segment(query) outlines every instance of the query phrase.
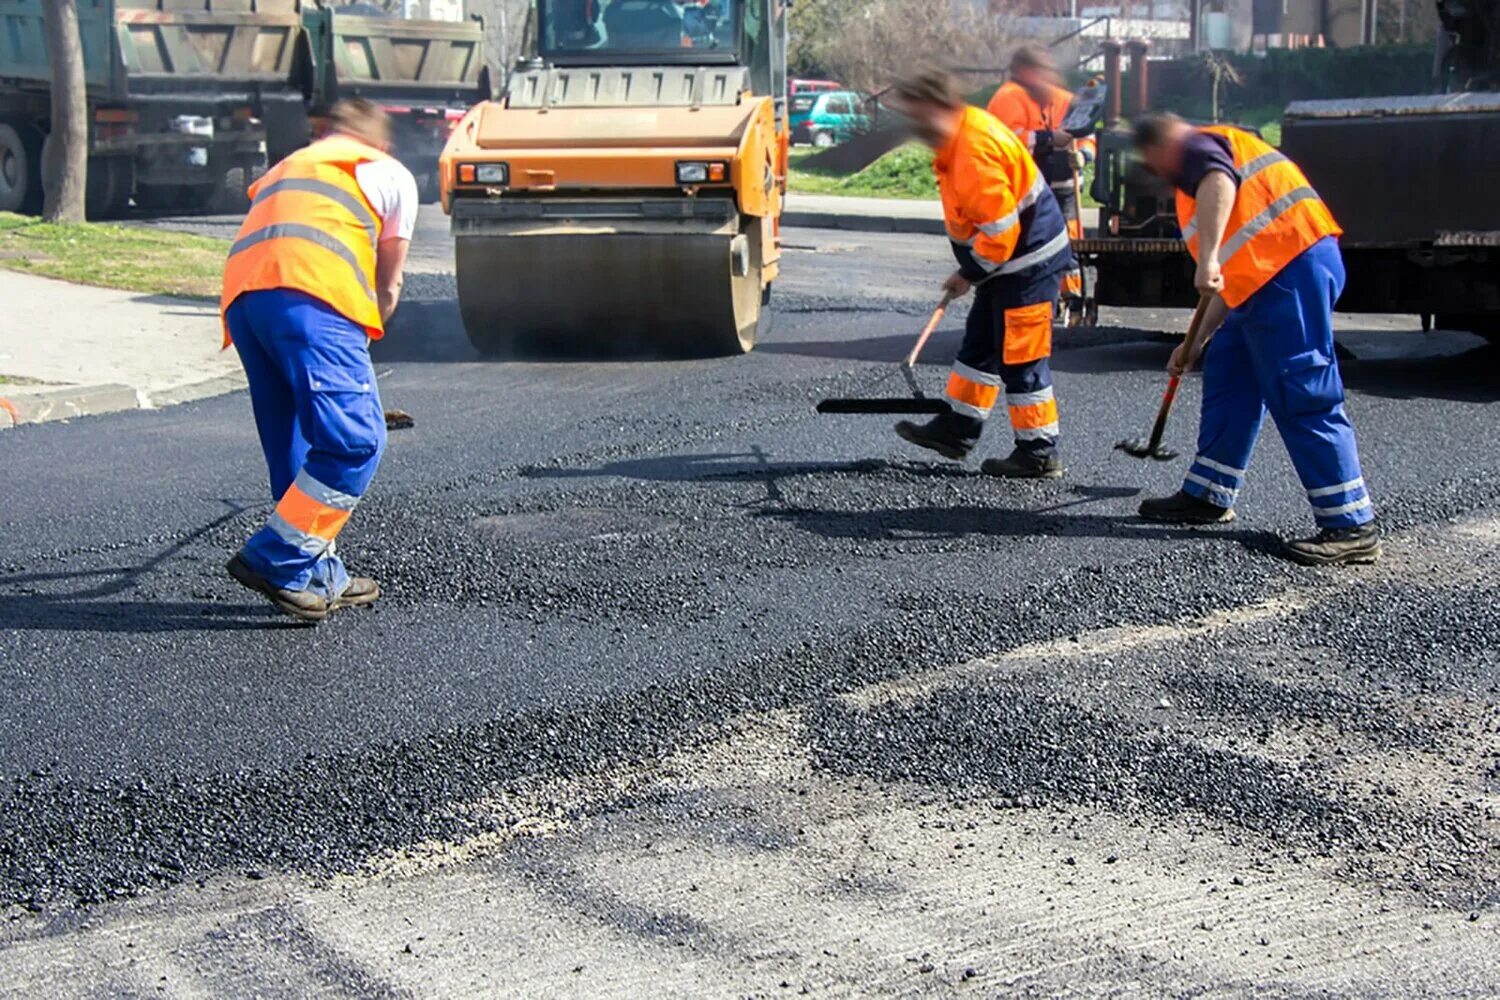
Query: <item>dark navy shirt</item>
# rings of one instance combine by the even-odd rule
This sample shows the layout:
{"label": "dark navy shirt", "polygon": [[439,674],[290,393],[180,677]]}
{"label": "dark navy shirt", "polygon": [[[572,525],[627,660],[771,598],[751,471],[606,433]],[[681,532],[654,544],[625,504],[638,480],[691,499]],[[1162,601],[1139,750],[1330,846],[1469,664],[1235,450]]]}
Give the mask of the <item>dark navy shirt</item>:
{"label": "dark navy shirt", "polygon": [[1199,186],[1210,172],[1220,171],[1228,175],[1237,187],[1239,183],[1238,172],[1235,167],[1229,142],[1224,136],[1196,131],[1185,140],[1181,163],[1175,183],[1177,188],[1186,194],[1195,197]]}

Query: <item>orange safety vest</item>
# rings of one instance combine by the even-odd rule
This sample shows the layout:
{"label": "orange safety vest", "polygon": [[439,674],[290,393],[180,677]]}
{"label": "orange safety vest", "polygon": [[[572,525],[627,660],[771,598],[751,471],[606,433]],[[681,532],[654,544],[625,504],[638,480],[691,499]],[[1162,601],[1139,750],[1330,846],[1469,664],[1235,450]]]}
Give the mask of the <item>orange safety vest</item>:
{"label": "orange safety vest", "polygon": [[[1232,309],[1244,303],[1297,256],[1325,237],[1341,235],[1343,231],[1299,167],[1286,156],[1249,132],[1226,126],[1207,126],[1200,131],[1227,138],[1240,183],[1218,255],[1225,285],[1222,297]],[[1179,225],[1190,254],[1198,260],[1198,241],[1195,196],[1178,191],[1176,201]]]}
{"label": "orange safety vest", "polygon": [[1034,144],[1034,133],[1038,131],[1051,131],[1059,129],[1067,116],[1073,95],[1063,88],[1051,88],[1051,99],[1046,107],[1041,106],[1026,88],[1012,81],[1004,84],[992,96],[987,107],[988,112],[1016,133],[1029,148]]}
{"label": "orange safety vest", "polygon": [[[377,249],[383,224],[357,182],[354,169],[361,163],[390,159],[383,153],[349,136],[337,134],[318,141],[286,157],[249,188],[252,205],[241,226],[226,263],[220,307],[222,316],[240,294],[257,290],[294,289],[324,301],[341,314],[364,327],[370,338],[382,337],[383,327],[375,288]],[[225,345],[230,336],[225,322]]]}
{"label": "orange safety vest", "polygon": [[977,266],[993,275],[1015,274],[1047,265],[1068,250],[1069,241],[1065,223],[1055,200],[1047,195],[1047,187],[1034,160],[1013,133],[985,111],[966,106],[960,126],[950,143],[934,156],[933,167],[944,212],[946,232],[953,242],[968,247]]}

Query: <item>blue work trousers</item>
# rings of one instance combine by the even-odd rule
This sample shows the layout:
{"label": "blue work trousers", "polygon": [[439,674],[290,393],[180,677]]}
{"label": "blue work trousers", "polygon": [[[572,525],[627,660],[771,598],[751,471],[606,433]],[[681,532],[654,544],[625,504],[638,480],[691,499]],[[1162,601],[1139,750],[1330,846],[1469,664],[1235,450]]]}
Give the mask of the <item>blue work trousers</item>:
{"label": "blue work trousers", "polygon": [[369,354],[366,330],[318,299],[294,290],[275,289],[244,293],[231,304],[225,318],[247,376],[254,415],[277,507],[263,528],[246,543],[240,554],[250,567],[282,589],[311,591],[332,600],[347,588],[349,575],[335,551],[335,537],[374,477],[386,440],[386,427]]}
{"label": "blue work trousers", "polygon": [[1344,391],[1333,346],[1332,311],[1346,280],[1337,241],[1329,236],[1303,252],[1242,305],[1232,310],[1206,351],[1203,366],[1203,396],[1197,455],[1182,487],[1187,493],[1222,507],[1232,507],[1240,490],[1266,413],[1271,413],[1306,492],[1317,524],[1323,528],[1348,528],[1369,522],[1375,515],[1362,475],[1354,430],[1343,405]]}

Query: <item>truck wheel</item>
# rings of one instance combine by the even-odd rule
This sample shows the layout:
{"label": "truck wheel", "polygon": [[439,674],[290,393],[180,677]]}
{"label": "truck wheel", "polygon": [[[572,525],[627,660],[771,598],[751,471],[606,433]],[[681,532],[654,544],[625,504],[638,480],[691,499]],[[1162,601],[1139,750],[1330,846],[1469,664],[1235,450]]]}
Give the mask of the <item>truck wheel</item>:
{"label": "truck wheel", "polygon": [[88,161],[85,200],[85,216],[91,220],[112,219],[122,217],[128,210],[134,182],[133,163],[129,157],[114,156],[93,158]]}
{"label": "truck wheel", "polygon": [[240,166],[227,169],[220,180],[212,210],[221,214],[244,214],[248,211],[250,202],[247,189],[257,176],[256,168]]}
{"label": "truck wheel", "polygon": [[19,212],[25,214],[35,214],[42,209],[41,158],[42,137],[28,125],[11,120],[0,120],[0,211]]}

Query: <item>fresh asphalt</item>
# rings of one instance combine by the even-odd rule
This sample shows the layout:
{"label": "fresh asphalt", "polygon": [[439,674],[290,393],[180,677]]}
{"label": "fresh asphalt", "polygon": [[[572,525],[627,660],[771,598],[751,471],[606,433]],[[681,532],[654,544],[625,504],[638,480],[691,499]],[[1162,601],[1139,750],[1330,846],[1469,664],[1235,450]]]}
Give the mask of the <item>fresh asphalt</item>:
{"label": "fresh asphalt", "polygon": [[[1057,484],[1002,483],[920,453],[895,438],[885,417],[817,417],[819,397],[903,391],[894,371],[948,267],[941,239],[791,231],[774,327],[750,357],[697,361],[481,361],[468,348],[457,319],[442,218],[425,215],[404,306],[374,354],[384,403],[412,413],[416,428],[394,433],[375,485],[339,541],[350,566],[382,581],[380,605],[307,628],[282,617],[226,577],[222,563],[270,509],[246,395],[0,433],[0,905],[56,910],[219,875],[347,871],[379,851],[474,831],[463,804],[523,776],[574,774],[663,755],[712,738],[724,723],[755,709],[793,709],[817,723],[819,766],[880,781],[993,784],[1019,809],[1041,801],[1090,801],[1127,813],[1193,812],[1315,852],[1364,848],[1383,836],[1403,850],[1430,850],[1449,827],[1347,809],[1304,790],[1298,777],[1185,752],[1144,718],[1100,720],[1027,686],[975,700],[952,694],[913,713],[850,715],[833,697],[849,689],[1114,625],[1154,625],[1249,604],[1329,577],[1276,558],[1277,536],[1310,529],[1305,502],[1280,443],[1268,427],[1235,525],[1203,532],[1144,525],[1132,516],[1141,497],[1175,489],[1183,464],[1140,463],[1110,447],[1149,428],[1178,312],[1106,311],[1101,329],[1059,334],[1056,366],[1068,476]],[[1467,335],[1421,336],[1413,318],[1344,318],[1345,375],[1369,481],[1387,530],[1407,533],[1494,508],[1500,487],[1492,443],[1500,433],[1500,383],[1492,350]],[[1424,605],[1390,593],[1294,620],[1301,644],[1327,643],[1409,682],[1494,711],[1496,602],[1485,591]],[[1255,733],[1311,711],[1397,728],[1379,712],[1306,704],[1238,677],[1209,644],[1180,654],[1182,667],[1212,667],[1196,697],[1235,709],[1237,731]],[[1492,866],[1468,860],[1457,875],[1419,871],[1411,879],[1451,906],[1495,905]],[[957,313],[929,347],[918,377],[936,393],[961,331]],[[1198,391],[1188,385],[1167,442],[1190,457]],[[983,734],[1033,722],[1042,750],[995,747]],[[580,273],[535,294],[578,295],[589,277]],[[1008,435],[997,425],[982,454],[1004,454]],[[232,222],[209,220],[190,225],[227,236]],[[1184,795],[1174,770],[1208,790]]]}

